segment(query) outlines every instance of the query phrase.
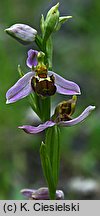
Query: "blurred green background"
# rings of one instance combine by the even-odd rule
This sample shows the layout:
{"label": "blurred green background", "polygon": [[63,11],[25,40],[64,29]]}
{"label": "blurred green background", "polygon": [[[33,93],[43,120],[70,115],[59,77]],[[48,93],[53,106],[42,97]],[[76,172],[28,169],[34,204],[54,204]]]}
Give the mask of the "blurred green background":
{"label": "blurred green background", "polygon": [[[62,26],[61,30],[53,35],[54,47],[53,66],[53,70],[69,80],[73,80],[81,87],[82,95],[78,97],[78,101],[75,116],[77,116],[85,108],[89,105],[96,105],[96,110],[84,122],[76,126],[69,128],[63,128],[61,138],[61,155],[60,176],[58,188],[63,190],[65,194],[65,199],[100,199],[100,108],[99,110],[100,104],[100,0],[60,0],[60,15],[72,15],[73,19],[70,20]],[[42,12],[45,16],[50,7],[57,3],[57,1],[36,0],[0,0],[0,199],[23,199],[19,191],[23,188],[38,188],[46,185],[41,168],[39,153],[39,147],[41,142],[44,138],[44,133],[37,135],[28,135],[18,129],[18,126],[27,123],[27,124],[35,122],[34,115],[29,107],[28,102],[26,98],[14,104],[6,105],[5,102],[5,95],[7,90],[18,80],[19,76],[17,70],[17,65],[20,64],[25,73],[29,71],[26,65],[27,50],[31,48],[37,49],[34,43],[33,46],[24,46],[8,36],[4,31],[4,29],[16,23],[24,23],[32,26],[39,31],[39,23]],[[55,101],[54,105],[63,100],[70,98],[60,95],[53,96],[52,101]]]}

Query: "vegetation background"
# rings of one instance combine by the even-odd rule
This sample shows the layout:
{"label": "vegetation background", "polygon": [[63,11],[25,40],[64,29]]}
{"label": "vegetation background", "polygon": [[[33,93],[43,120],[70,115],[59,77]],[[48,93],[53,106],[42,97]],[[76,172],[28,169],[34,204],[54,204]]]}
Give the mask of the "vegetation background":
{"label": "vegetation background", "polygon": [[[89,105],[96,105],[96,110],[84,122],[76,126],[62,129],[61,142],[61,155],[60,178],[58,188],[63,190],[65,194],[65,199],[100,199],[100,107],[100,26],[100,0],[60,0],[60,15],[72,15],[74,19],[71,19],[62,26],[61,30],[53,35],[54,48],[53,63],[53,70],[69,80],[73,80],[81,86],[82,95],[78,97],[77,107],[74,116],[76,116],[80,113]],[[45,15],[50,8],[58,2],[56,1],[36,0],[0,0],[0,199],[23,199],[19,191],[23,188],[38,188],[46,185],[41,168],[39,153],[39,146],[44,137],[44,133],[37,135],[28,135],[18,129],[18,126],[27,123],[36,123],[34,115],[29,107],[28,101],[26,98],[14,104],[6,105],[5,95],[7,90],[18,80],[19,76],[17,69],[17,65],[20,64],[24,72],[28,72],[29,70],[26,65],[27,52],[32,46],[24,46],[8,36],[4,31],[4,29],[16,23],[24,23],[33,27],[39,31],[39,24],[42,12]],[[61,95],[53,96],[54,106],[59,102],[70,97],[65,97]],[[35,43],[32,49],[36,49]]]}

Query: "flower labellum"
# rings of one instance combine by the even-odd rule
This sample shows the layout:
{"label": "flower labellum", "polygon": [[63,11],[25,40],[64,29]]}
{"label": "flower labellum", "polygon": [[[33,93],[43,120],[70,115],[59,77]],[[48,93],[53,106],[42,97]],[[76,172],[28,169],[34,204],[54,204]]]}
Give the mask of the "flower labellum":
{"label": "flower labellum", "polygon": [[51,96],[55,94],[56,90],[56,86],[54,84],[54,78],[52,74],[50,77],[45,78],[41,79],[43,78],[39,78],[33,77],[31,81],[31,85],[34,91],[35,92],[39,95],[46,97],[47,96]]}
{"label": "flower labellum", "polygon": [[37,31],[31,27],[25,24],[15,24],[10,27],[4,30],[8,33],[8,34],[24,45],[26,45],[32,43],[34,41],[37,34]]}
{"label": "flower labellum", "polygon": [[61,121],[68,121],[72,119],[71,115],[74,113],[76,105],[77,98],[75,94],[72,98],[73,99],[67,100],[69,101],[64,101],[58,104],[55,110],[54,114],[51,118],[52,120],[57,122],[58,123]]}
{"label": "flower labellum", "polygon": [[[50,200],[49,193],[49,191],[47,187],[43,187],[36,190],[37,189],[25,189],[21,190],[21,193],[26,197],[32,200]],[[63,191],[59,190],[56,190],[56,200],[63,200],[64,199],[64,195]]]}

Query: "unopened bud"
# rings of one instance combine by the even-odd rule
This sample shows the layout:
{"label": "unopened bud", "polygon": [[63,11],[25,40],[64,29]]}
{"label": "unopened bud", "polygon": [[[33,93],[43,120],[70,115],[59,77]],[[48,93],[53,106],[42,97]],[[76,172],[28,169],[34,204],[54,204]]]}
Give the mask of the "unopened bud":
{"label": "unopened bud", "polygon": [[59,3],[58,3],[50,9],[47,14],[45,21],[45,27],[44,40],[47,40],[53,31],[54,31],[55,27],[57,24],[59,20],[59,10],[58,12]]}
{"label": "unopened bud", "polygon": [[[43,187],[41,188],[40,188],[36,190],[32,189],[34,190],[30,189],[25,189],[21,190],[21,193],[25,196],[27,196],[25,197],[33,200],[50,200],[49,193],[49,191],[47,187]],[[56,200],[63,200],[64,199],[64,195],[63,191],[59,190],[56,190]]]}
{"label": "unopened bud", "polygon": [[15,24],[10,27],[4,30],[7,32],[7,33],[21,43],[25,45],[32,43],[35,39],[35,37],[37,33],[37,31],[31,27],[27,25],[23,24]]}

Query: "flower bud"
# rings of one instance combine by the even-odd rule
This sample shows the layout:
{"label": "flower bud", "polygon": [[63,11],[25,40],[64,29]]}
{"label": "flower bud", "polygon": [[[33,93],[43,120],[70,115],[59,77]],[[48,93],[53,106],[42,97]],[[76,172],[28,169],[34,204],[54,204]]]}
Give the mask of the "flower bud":
{"label": "flower bud", "polygon": [[[28,198],[34,200],[50,200],[49,193],[49,191],[47,187],[43,187],[36,190],[32,189],[25,189],[21,190],[21,193]],[[64,199],[64,195],[63,191],[59,190],[56,190],[56,200],[63,200]]]}
{"label": "flower bud", "polygon": [[54,30],[56,25],[57,25],[57,24],[59,20],[59,10],[58,12],[59,3],[58,3],[50,9],[47,14],[45,21],[45,27],[44,40],[48,40],[49,37]]}
{"label": "flower bud", "polygon": [[23,24],[15,24],[10,27],[4,30],[8,33],[8,34],[24,45],[26,45],[32,43],[35,39],[35,37],[37,33],[37,31],[31,27],[27,25]]}

